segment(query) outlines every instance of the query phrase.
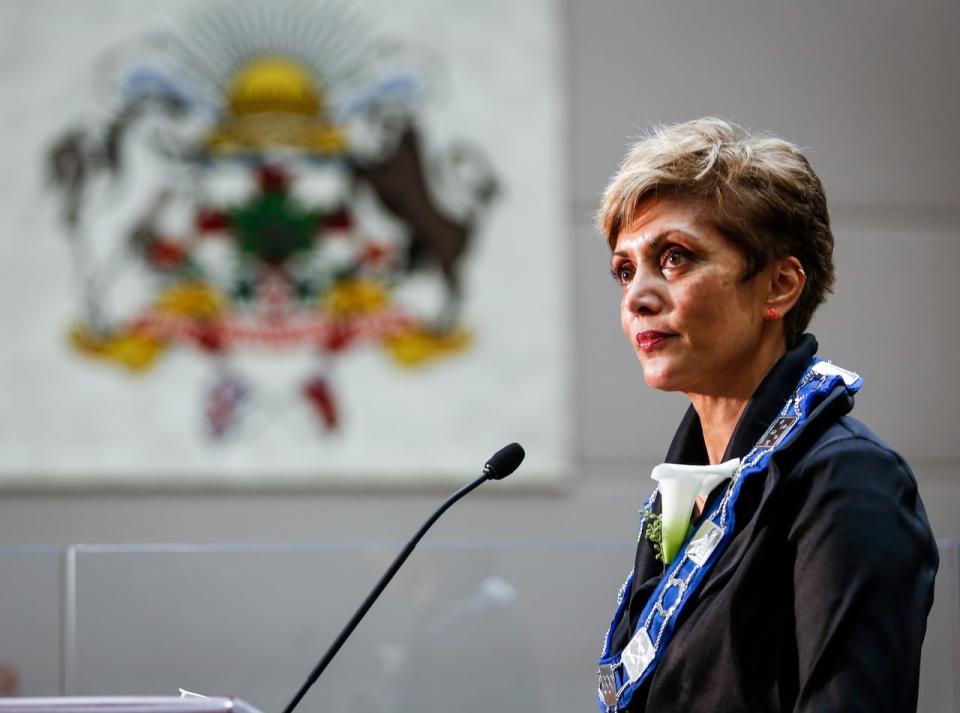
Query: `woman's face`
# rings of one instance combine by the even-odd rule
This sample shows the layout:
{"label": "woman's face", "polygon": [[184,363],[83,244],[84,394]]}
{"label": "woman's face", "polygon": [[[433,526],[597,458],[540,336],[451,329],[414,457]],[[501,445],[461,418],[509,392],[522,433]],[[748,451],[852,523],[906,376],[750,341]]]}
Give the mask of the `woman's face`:
{"label": "woman's face", "polygon": [[635,222],[619,233],[612,258],[612,273],[622,289],[620,312],[622,328],[637,355],[648,384],[657,389],[718,396],[736,396],[743,376],[760,350],[770,283],[765,271],[744,282],[744,254],[738,246],[700,218],[695,207],[678,200],[654,199],[644,204]]}

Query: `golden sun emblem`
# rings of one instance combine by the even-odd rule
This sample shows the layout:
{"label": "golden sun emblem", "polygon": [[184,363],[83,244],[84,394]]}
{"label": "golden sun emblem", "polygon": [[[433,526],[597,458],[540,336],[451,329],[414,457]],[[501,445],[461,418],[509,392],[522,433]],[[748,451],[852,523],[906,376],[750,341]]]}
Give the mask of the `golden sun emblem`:
{"label": "golden sun emblem", "polygon": [[307,69],[289,57],[258,57],[240,69],[232,78],[226,92],[227,116],[211,134],[208,145],[211,150],[224,153],[282,147],[306,150],[312,153],[341,154],[345,149],[345,137],[329,121],[323,92]]}

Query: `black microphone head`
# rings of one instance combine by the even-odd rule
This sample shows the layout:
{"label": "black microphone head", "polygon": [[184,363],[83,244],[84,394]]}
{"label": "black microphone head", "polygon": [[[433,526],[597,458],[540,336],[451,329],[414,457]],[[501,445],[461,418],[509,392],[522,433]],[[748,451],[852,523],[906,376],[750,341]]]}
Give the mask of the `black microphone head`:
{"label": "black microphone head", "polygon": [[485,464],[483,472],[487,479],[503,479],[515,471],[523,461],[525,456],[525,452],[522,446],[517,443],[511,443],[497,451]]}

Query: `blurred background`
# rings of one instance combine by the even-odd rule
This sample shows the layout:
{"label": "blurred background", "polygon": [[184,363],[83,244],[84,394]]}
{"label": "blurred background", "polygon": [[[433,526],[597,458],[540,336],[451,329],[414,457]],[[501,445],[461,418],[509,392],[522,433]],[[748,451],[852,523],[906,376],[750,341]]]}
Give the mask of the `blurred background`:
{"label": "blurred background", "polygon": [[[508,126],[498,105],[417,118],[425,134],[478,141],[501,178],[503,212],[477,232],[477,259],[466,268],[462,323],[493,325],[459,377],[473,384],[451,432],[440,411],[436,453],[431,433],[396,439],[405,466],[343,460],[328,483],[311,480],[309,458],[294,462],[281,483],[231,465],[242,481],[221,482],[209,471],[149,469],[146,482],[129,482],[108,457],[88,467],[62,459],[31,472],[20,455],[6,459],[0,508],[0,685],[19,695],[140,693],[176,694],[177,686],[210,694],[235,693],[267,712],[281,708],[411,530],[506,439],[525,442],[533,460],[533,480],[487,485],[444,517],[301,710],[589,710],[593,703],[595,660],[620,582],[632,560],[638,507],[650,489],[649,471],[661,458],[685,406],[682,397],[650,392],[618,327],[617,288],[609,278],[607,248],[590,223],[599,195],[632,139],[652,124],[717,114],[753,129],[769,130],[802,146],[826,186],[836,241],[837,289],[811,325],[822,354],[866,379],[854,413],[905,456],[913,469],[942,553],[941,573],[924,656],[920,711],[960,711],[960,594],[956,540],[960,539],[960,448],[955,430],[960,248],[959,7],[945,0],[780,4],[744,0],[651,2],[547,0],[525,6],[456,2],[413,13],[396,32],[434,49],[451,44],[430,34],[455,26],[472,53],[448,63],[490,64],[511,88]],[[23,48],[72,35],[56,12],[103,11],[98,2],[46,3],[36,18],[25,0],[0,2],[0,64],[6,92],[30,97]],[[42,331],[63,354],[72,302],[57,306],[63,321],[27,330],[6,309],[4,354],[5,430],[28,439],[57,417],[28,400],[20,370]],[[17,210],[48,214],[44,254],[70,267],[55,200],[38,189],[38,177]],[[32,237],[6,227],[3,268],[9,283]],[[403,404],[365,406],[413,413],[447,384],[430,378]],[[501,345],[509,354],[517,339],[533,343],[521,372],[491,354]],[[37,177],[56,133],[25,153]],[[44,106],[51,130],[73,126],[50,96]],[[509,292],[507,307],[483,297],[483,276]],[[512,163],[502,158],[502,135],[531,148]],[[450,72],[448,107],[472,95]],[[375,420],[352,454],[377,452]],[[504,67],[493,56],[518,42],[526,48]],[[125,34],[99,39],[104,47],[139,36],[131,19]],[[21,190],[16,161],[4,170],[9,191]],[[45,298],[7,295],[27,312]],[[64,86],[88,81],[94,67],[82,66]],[[57,440],[32,439],[33,452],[56,448]],[[110,447],[110,432],[97,433],[96,450]],[[170,451],[165,432],[149,448]],[[52,46],[66,72],[70,53]],[[8,124],[6,142],[15,146],[17,126]],[[154,13],[166,8],[155,2],[136,4]],[[416,478],[419,452],[426,477]]]}

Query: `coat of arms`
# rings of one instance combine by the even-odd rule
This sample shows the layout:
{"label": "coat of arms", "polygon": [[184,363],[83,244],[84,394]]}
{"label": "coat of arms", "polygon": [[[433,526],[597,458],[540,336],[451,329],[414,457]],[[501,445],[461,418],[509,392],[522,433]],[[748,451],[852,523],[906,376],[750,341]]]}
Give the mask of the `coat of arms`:
{"label": "coat of arms", "polygon": [[[146,373],[177,349],[199,354],[211,365],[202,408],[208,436],[218,440],[237,432],[249,410],[285,408],[285,399],[296,400],[324,432],[337,430],[342,412],[334,373],[338,361],[361,347],[381,351],[387,361],[404,368],[425,366],[468,349],[472,337],[461,308],[466,297],[461,267],[498,192],[495,174],[483,151],[463,140],[432,147],[420,117],[436,74],[436,61],[382,37],[356,12],[334,3],[239,3],[207,6],[169,30],[158,30],[106,54],[98,73],[106,87],[107,109],[96,122],[72,127],[51,145],[47,159],[76,273],[79,301],[70,343],[81,353],[133,372]],[[270,377],[282,355],[296,355],[279,386]]]}

